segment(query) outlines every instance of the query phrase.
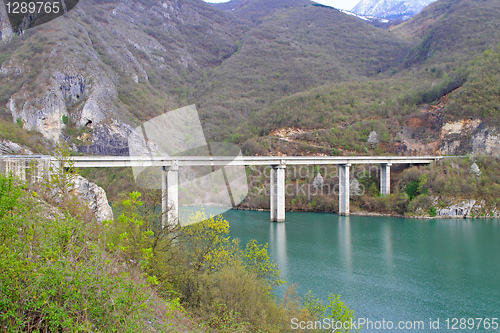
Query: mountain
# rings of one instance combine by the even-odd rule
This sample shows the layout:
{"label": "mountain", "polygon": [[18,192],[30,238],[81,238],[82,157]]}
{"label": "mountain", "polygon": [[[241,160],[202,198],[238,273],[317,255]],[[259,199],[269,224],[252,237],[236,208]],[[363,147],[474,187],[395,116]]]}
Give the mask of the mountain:
{"label": "mountain", "polygon": [[[12,38],[5,38],[0,47],[0,113],[4,119],[12,119],[27,129],[40,131],[45,137],[57,141],[66,138],[82,153],[106,154],[127,154],[127,138],[131,128],[144,121],[171,109],[185,105],[182,95],[201,77],[203,72],[216,67],[237,50],[237,41],[241,40],[246,28],[234,19],[200,0],[170,1],[134,1],[81,1],[76,8],[64,16]],[[4,7],[0,6],[0,15],[5,19]]]}
{"label": "mountain", "polygon": [[196,86],[192,101],[200,106],[199,110],[206,123],[207,134],[212,138],[221,139],[234,136],[246,135],[258,129],[239,128],[239,125],[261,109],[286,96],[328,83],[350,81],[388,71],[395,64],[401,62],[410,49],[410,44],[385,30],[375,28],[370,24],[344,14],[331,7],[315,6],[312,2],[284,1],[277,1],[282,7],[265,0],[252,0],[231,12],[241,18],[253,18],[261,8],[272,6],[264,12],[269,14],[260,17],[248,31],[237,52],[215,69],[209,72]]}
{"label": "mountain", "polygon": [[[320,6],[308,0],[234,0],[222,5],[211,5],[199,0],[81,0],[74,10],[55,20],[12,37],[5,24],[5,8],[0,6],[2,37],[0,44],[0,117],[15,126],[40,132],[46,139],[67,141],[77,152],[88,154],[128,154],[127,137],[132,128],[169,110],[196,103],[208,140],[226,140],[241,144],[248,154],[270,154],[285,150],[290,141],[274,141],[272,133],[291,126],[306,131],[290,153],[303,154],[318,149],[323,153],[368,153],[371,148],[364,138],[374,129],[384,139],[380,149],[396,153],[409,153],[412,148],[404,142],[410,137],[414,145],[424,146],[439,134],[446,121],[458,121],[467,117],[495,124],[498,117],[495,107],[498,94],[496,56],[498,52],[500,5],[497,0],[438,0],[404,23],[390,29],[382,29],[330,7]],[[424,119],[409,123],[429,125],[407,131],[409,119],[421,119],[420,110],[428,108],[429,104],[442,105],[438,113],[426,112]]]}
{"label": "mountain", "polygon": [[440,0],[423,9],[421,13],[410,20],[392,29],[391,32],[411,42],[414,46],[405,61],[407,67],[417,63],[421,64],[456,63],[464,64],[487,49],[495,46],[500,40],[500,1],[484,0],[479,1],[469,0]]}
{"label": "mountain", "polygon": [[393,67],[390,74],[384,73],[374,78],[363,78],[346,82],[331,83],[291,95],[275,101],[255,114],[247,124],[241,127],[259,128],[266,136],[249,140],[244,147],[249,152],[298,154],[302,153],[343,154],[374,153],[367,140],[369,132],[374,131],[383,138],[378,150],[398,154],[464,154],[473,152],[479,154],[498,154],[496,147],[500,145],[500,140],[497,134],[500,127],[500,3],[495,0],[480,1],[470,0],[439,0],[408,21],[392,29],[391,33],[409,41],[413,46],[399,66]]}
{"label": "mountain", "polygon": [[425,7],[436,0],[361,0],[351,11],[355,14],[366,17],[381,18],[392,20],[398,20],[396,19],[406,20],[416,15]]}
{"label": "mountain", "polygon": [[264,18],[269,16],[279,10],[295,8],[307,6],[314,4],[311,0],[275,0],[271,1],[267,0],[232,0],[225,3],[213,4],[218,8],[227,11],[231,11],[233,15],[241,19],[248,20],[257,24],[261,23]]}
{"label": "mountain", "polygon": [[409,43],[329,7],[319,7],[307,0],[284,0],[273,2],[261,0],[247,0],[232,11],[224,11],[199,0],[171,1],[150,0],[114,1],[94,1],[86,0],[66,15],[5,42],[0,47],[0,114],[55,141],[67,138],[79,152],[99,154],[127,154],[126,137],[133,127],[164,112],[185,105],[196,104],[210,139],[226,139],[235,134],[235,129],[253,113],[282,97],[326,83],[350,80],[384,71],[403,59],[410,47]]}

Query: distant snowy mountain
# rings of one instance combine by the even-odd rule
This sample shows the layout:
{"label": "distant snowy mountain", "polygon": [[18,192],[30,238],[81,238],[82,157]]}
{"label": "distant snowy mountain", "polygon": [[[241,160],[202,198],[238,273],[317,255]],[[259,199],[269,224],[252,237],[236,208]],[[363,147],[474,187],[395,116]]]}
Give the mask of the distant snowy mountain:
{"label": "distant snowy mountain", "polygon": [[375,18],[381,18],[393,20],[398,19],[406,20],[419,13],[423,8],[436,0],[361,0],[352,10],[353,13],[364,17]]}
{"label": "distant snowy mountain", "polygon": [[389,23],[390,21],[390,20],[383,18],[359,15],[353,12],[345,10],[340,9],[341,12],[345,14],[350,15],[369,22],[376,25],[378,23]]}

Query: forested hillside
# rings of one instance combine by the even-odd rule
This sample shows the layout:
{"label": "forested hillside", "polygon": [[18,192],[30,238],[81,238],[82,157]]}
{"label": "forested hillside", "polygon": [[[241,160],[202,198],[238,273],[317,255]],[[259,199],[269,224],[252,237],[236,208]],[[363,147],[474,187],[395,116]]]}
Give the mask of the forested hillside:
{"label": "forested hillside", "polygon": [[[166,111],[189,104],[196,104],[207,136],[212,140],[228,140],[241,144],[247,153],[274,154],[280,151],[263,142],[272,131],[291,126],[321,133],[314,136],[315,146],[324,147],[323,154],[367,153],[368,145],[362,132],[378,129],[384,133],[384,143],[377,149],[390,153],[416,153],[415,145],[436,144],[428,152],[458,153],[472,150],[472,144],[464,142],[452,143],[440,131],[447,122],[473,118],[495,124],[498,105],[498,51],[500,6],[497,1],[439,0],[405,23],[388,29],[377,28],[361,20],[306,0],[263,1],[259,0],[232,1],[214,6],[197,0],[173,1],[138,0],[129,2],[87,0],[63,17],[10,38],[4,23],[0,53],[0,110],[3,118],[26,129],[39,131],[45,138],[55,141],[66,140],[80,153],[103,154],[128,154],[126,138],[133,127]],[[309,154],[308,140],[300,140],[289,153]],[[453,141],[470,138],[470,134],[459,133]],[[433,109],[433,119],[420,111]],[[473,130],[487,136],[480,125]],[[369,119],[377,119],[378,123],[369,125]]]}
{"label": "forested hillside", "polygon": [[[380,151],[399,154],[445,153],[449,154],[474,152],[492,154],[494,144],[484,143],[489,140],[496,142],[494,135],[498,121],[498,98],[500,94],[498,52],[500,38],[499,21],[500,9],[497,1],[437,1],[409,21],[390,29],[391,36],[407,41],[412,46],[400,62],[392,61],[392,66],[375,75],[364,75],[348,82],[333,82],[279,99],[252,115],[248,123],[241,126],[236,139],[246,141],[247,129],[259,134],[245,145],[251,151],[276,153],[280,150],[289,153],[309,152],[320,149],[321,153],[334,154],[354,152],[358,154],[369,153],[370,145],[367,141],[367,133],[374,130],[385,137],[378,147]],[[281,148],[259,136],[266,136],[278,128],[296,127],[309,132],[301,135],[293,135],[280,141]],[[452,122],[461,122],[467,119],[475,119],[474,128],[466,128]],[[446,125],[458,127],[452,136],[442,128]]]}
{"label": "forested hillside", "polygon": [[[235,131],[238,124],[283,97],[329,83],[357,81],[365,77],[374,77],[380,73],[390,71],[394,65],[398,65],[410,49],[410,44],[393,36],[387,31],[380,29],[353,17],[343,14],[332,8],[309,5],[284,8],[264,17],[261,23],[250,29],[236,54],[208,73],[196,87],[192,102],[199,105],[209,134],[212,138],[223,139],[229,138],[242,130]],[[253,8],[247,8],[250,17],[255,14]],[[252,127],[241,126],[252,132]],[[245,10],[240,9],[240,16]]]}

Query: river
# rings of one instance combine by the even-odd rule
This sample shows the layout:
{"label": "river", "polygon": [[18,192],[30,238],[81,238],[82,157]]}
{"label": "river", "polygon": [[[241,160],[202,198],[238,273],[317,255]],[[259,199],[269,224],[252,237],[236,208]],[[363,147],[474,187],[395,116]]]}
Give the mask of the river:
{"label": "river", "polygon": [[[500,220],[480,219],[443,219],[423,220],[381,217],[365,217],[359,216],[341,217],[334,214],[312,213],[286,213],[286,223],[269,223],[269,212],[242,211],[232,210],[223,214],[230,223],[232,237],[240,238],[243,244],[252,239],[269,244],[269,250],[273,260],[278,263],[282,271],[282,278],[290,284],[297,283],[301,296],[310,290],[317,296],[325,300],[329,294],[342,294],[341,299],[355,311],[356,317],[368,319],[375,323],[372,331],[366,324],[363,332],[384,332],[376,329],[377,321],[392,321],[395,327],[400,322],[423,321],[426,329],[405,329],[406,332],[443,332],[454,323],[453,318],[500,318]],[[500,332],[491,328],[487,330],[476,319],[474,329],[450,330],[456,332]],[[430,319],[435,322],[439,318],[439,330],[430,330]],[[285,286],[275,290],[278,297],[283,295]]]}

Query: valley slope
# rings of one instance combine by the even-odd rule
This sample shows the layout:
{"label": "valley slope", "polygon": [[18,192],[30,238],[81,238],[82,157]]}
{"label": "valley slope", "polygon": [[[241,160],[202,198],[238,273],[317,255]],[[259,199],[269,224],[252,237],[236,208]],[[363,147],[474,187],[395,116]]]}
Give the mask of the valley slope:
{"label": "valley slope", "polygon": [[[495,126],[498,115],[498,51],[500,6],[497,1],[439,0],[405,23],[385,30],[333,9],[305,0],[266,1],[262,0],[236,0],[214,6],[197,0],[173,1],[144,0],[122,1],[83,1],[68,15],[12,38],[4,24],[0,52],[0,111],[4,119],[42,133],[44,137],[55,141],[66,140],[79,152],[89,154],[128,154],[126,138],[133,127],[162,113],[189,104],[196,104],[207,136],[211,140],[228,140],[240,144],[247,154],[310,153],[317,149],[325,154],[375,153],[366,140],[366,131],[378,131],[383,138],[377,151],[397,154],[482,151],[481,144],[472,145],[476,134],[491,142],[495,127],[477,126],[467,130],[458,129],[448,139],[442,129],[446,123],[471,118],[477,119],[476,124],[487,122]],[[272,131],[292,126],[306,130],[301,136],[279,141],[282,148],[274,147]]]}

